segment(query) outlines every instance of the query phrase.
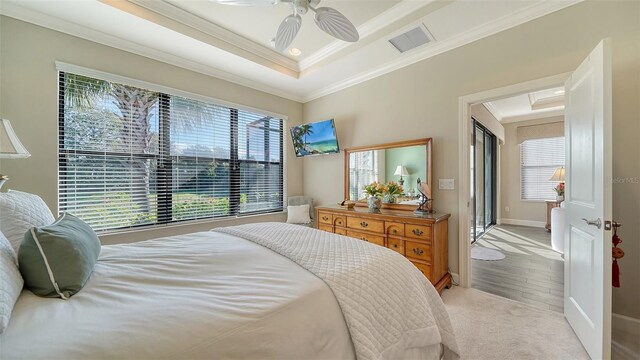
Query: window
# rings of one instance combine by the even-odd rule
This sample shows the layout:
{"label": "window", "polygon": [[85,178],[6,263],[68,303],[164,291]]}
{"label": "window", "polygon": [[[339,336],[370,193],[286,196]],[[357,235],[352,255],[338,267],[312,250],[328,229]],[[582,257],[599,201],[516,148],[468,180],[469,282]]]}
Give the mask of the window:
{"label": "window", "polygon": [[520,145],[521,159],[521,199],[526,200],[542,200],[555,199],[556,194],[553,188],[559,183],[549,180],[557,168],[565,165],[565,141],[564,137],[549,138],[526,140]]}
{"label": "window", "polygon": [[124,228],[189,220],[213,218],[282,211],[284,189],[283,120],[235,108],[68,73],[60,71],[59,136],[59,210],[77,215],[97,230]]}
{"label": "window", "polygon": [[378,156],[377,151],[372,150],[370,151],[351,152],[349,161],[350,165],[349,174],[351,181],[349,192],[351,199],[359,199],[363,197],[363,186],[379,180],[378,163]]}

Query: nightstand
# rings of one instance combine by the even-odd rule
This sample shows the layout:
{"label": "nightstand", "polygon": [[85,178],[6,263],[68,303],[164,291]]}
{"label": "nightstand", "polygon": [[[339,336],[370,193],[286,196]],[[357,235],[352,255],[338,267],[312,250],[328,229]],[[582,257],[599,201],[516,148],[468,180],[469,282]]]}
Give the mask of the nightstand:
{"label": "nightstand", "polygon": [[551,231],[551,209],[552,209],[559,206],[560,204],[561,203],[555,200],[546,200],[547,210],[546,222],[545,227],[548,231]]}

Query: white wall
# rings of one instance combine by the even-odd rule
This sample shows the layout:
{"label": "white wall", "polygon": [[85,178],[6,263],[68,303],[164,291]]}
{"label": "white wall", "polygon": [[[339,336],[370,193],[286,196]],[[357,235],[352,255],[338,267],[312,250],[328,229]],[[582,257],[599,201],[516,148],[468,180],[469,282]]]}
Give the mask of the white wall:
{"label": "white wall", "polygon": [[[3,16],[0,20],[0,66],[1,70],[0,89],[0,113],[2,117],[10,120],[14,129],[25,146],[32,154],[31,158],[16,160],[1,160],[0,165],[1,172],[12,179],[4,185],[3,190],[10,188],[39,194],[56,214],[57,208],[57,182],[58,76],[54,61],[60,61],[140,80],[289,116],[288,125],[300,124],[302,116],[302,105],[296,102],[126,52]],[[280,221],[287,218],[282,213],[248,218],[240,218],[227,221],[206,222],[189,225],[180,225],[143,231],[101,236],[102,242],[109,243],[139,240],[190,232],[208,230],[215,226],[229,225],[252,221]],[[284,144],[289,147],[287,153],[287,195],[302,195],[302,161],[295,156],[291,148],[292,143],[287,131]]]}
{"label": "white wall", "polygon": [[[640,240],[640,156],[640,107],[640,2],[595,2],[587,1],[519,26],[305,104],[303,110],[306,123],[334,117],[341,146],[351,147],[428,137],[434,138],[433,156],[434,183],[440,178],[458,178],[458,98],[462,96],[571,71],[576,68],[603,37],[613,38],[613,126],[614,218],[625,225],[620,234],[627,239],[622,245],[628,255],[621,261],[623,288],[613,290],[614,311],[640,319]],[[325,205],[342,200],[343,167],[341,154],[304,159],[304,187],[306,195],[312,196]],[[456,191],[444,191],[434,187],[434,208],[438,211],[451,213],[449,232],[449,263],[453,273],[458,271],[458,200]]]}

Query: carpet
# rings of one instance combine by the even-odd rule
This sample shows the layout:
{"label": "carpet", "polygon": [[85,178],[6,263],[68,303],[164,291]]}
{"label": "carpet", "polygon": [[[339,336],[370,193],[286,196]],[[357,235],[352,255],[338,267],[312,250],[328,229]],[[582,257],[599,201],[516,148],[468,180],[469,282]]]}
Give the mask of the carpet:
{"label": "carpet", "polygon": [[444,291],[442,298],[449,313],[463,359],[481,360],[486,359],[542,359],[547,360],[558,359],[567,360],[590,359],[562,314],[553,311],[539,309],[532,306],[470,288],[454,287]]}
{"label": "carpet", "polygon": [[477,260],[494,261],[503,259],[507,256],[501,252],[497,250],[479,246],[473,246],[471,249],[471,258]]}

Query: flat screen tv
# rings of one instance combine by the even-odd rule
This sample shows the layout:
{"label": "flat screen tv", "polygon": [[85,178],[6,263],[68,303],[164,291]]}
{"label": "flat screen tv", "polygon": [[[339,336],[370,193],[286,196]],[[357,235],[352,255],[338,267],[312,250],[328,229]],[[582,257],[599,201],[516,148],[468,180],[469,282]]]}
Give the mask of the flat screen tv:
{"label": "flat screen tv", "polygon": [[338,153],[339,149],[335,127],[334,120],[331,119],[318,122],[291,127],[290,131],[293,141],[294,149],[297,157],[325,154]]}

